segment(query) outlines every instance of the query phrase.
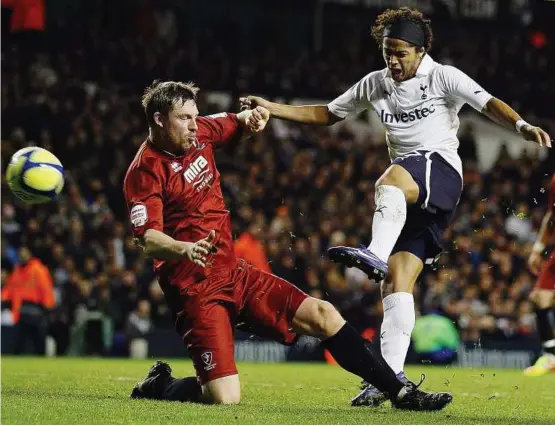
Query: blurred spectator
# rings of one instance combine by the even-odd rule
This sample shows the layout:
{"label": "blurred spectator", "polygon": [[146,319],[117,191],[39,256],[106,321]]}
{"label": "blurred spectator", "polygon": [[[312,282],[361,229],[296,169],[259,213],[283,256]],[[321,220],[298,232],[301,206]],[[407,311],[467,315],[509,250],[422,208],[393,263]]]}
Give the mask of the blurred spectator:
{"label": "blurred spectator", "polygon": [[260,234],[260,229],[258,224],[253,222],[249,227],[247,231],[243,232],[235,242],[235,253],[237,257],[242,258],[256,267],[266,272],[271,272],[266,255],[264,246],[263,245],[258,238]]}
{"label": "blurred spectator", "polygon": [[39,259],[34,257],[28,247],[22,246],[19,251],[19,262],[8,277],[2,289],[2,301],[10,304],[13,322],[17,328],[17,338],[14,353],[19,354],[26,352],[27,342],[31,342],[33,346],[32,354],[45,354],[45,342],[47,327],[47,310],[54,307],[55,302],[51,275],[49,270]]}
{"label": "blurred spectator", "polygon": [[152,323],[150,318],[151,306],[148,300],[140,300],[137,305],[137,309],[130,314],[127,323],[127,336],[129,343],[129,353],[132,358],[146,358],[148,354],[148,345],[147,336],[152,327]]}
{"label": "blurred spectator", "polygon": [[459,136],[459,143],[460,143],[458,151],[463,163],[473,162],[475,165],[477,162],[477,152],[476,143],[477,143],[473,126],[469,124],[461,128]]}

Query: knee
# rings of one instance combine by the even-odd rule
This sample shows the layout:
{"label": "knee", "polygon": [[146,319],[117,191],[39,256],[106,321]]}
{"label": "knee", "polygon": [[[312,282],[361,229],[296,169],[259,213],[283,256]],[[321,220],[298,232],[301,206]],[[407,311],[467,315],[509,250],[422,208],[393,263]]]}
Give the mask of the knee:
{"label": "knee", "polygon": [[228,376],[208,382],[202,386],[202,402],[207,404],[222,405],[232,405],[240,403],[241,397],[241,392],[239,379],[237,375]]}
{"label": "knee", "polygon": [[550,290],[538,289],[534,289],[530,294],[529,298],[535,305],[539,309],[548,309],[552,307],[553,303],[554,293]]}
{"label": "knee", "polygon": [[387,186],[391,186],[400,190],[404,195],[405,201],[410,204],[415,203],[419,195],[419,190],[418,186],[410,174],[405,170],[397,166],[385,172],[375,183],[375,189],[376,197],[377,199],[380,193],[380,188]]}
{"label": "knee", "polygon": [[376,182],[375,181],[374,188],[376,192],[380,186],[382,186],[386,185],[398,187],[398,183],[394,176],[388,173],[384,173]]}
{"label": "knee", "polygon": [[316,300],[316,302],[313,311],[311,328],[313,329],[313,333],[319,337],[328,337],[333,335],[340,329],[344,322],[343,318],[332,304],[328,302],[320,300]]}
{"label": "knee", "polygon": [[537,305],[538,301],[538,294],[537,290],[532,290],[529,295],[528,298],[530,301],[536,305]]}

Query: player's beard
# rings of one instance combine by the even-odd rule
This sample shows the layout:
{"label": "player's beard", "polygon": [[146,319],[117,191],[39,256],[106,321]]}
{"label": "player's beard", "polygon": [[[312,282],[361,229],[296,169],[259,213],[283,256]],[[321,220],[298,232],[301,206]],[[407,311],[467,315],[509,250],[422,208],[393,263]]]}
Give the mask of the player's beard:
{"label": "player's beard", "polygon": [[193,148],[197,146],[197,138],[194,136],[187,136],[183,139],[183,143],[181,145],[182,149],[186,152]]}

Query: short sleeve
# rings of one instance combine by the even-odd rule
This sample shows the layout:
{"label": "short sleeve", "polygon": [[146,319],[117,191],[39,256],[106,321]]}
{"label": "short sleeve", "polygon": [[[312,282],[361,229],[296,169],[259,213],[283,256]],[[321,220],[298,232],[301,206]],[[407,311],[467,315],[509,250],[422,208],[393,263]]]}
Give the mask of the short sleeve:
{"label": "short sleeve", "polygon": [[225,113],[221,113],[198,118],[197,123],[198,127],[197,138],[202,142],[206,141],[214,144],[214,146],[219,147],[236,142],[241,138],[242,132],[242,127],[239,123],[236,114],[223,112]]}
{"label": "short sleeve", "polygon": [[351,118],[355,117],[363,111],[368,108],[369,95],[372,90],[372,85],[369,76],[367,76],[348,89],[347,91],[335,99],[327,105],[329,111],[336,116],[343,119],[346,118]]}
{"label": "short sleeve", "polygon": [[133,231],[134,237],[142,237],[146,230],[151,229],[163,232],[163,205],[161,180],[153,171],[140,166],[137,166],[130,169],[124,181],[124,193],[129,212],[129,216]]}
{"label": "short sleeve", "polygon": [[463,72],[455,67],[446,65],[441,68],[441,82],[443,85],[446,94],[456,99],[460,99],[471,106],[480,113],[492,97],[492,96],[471,78]]}

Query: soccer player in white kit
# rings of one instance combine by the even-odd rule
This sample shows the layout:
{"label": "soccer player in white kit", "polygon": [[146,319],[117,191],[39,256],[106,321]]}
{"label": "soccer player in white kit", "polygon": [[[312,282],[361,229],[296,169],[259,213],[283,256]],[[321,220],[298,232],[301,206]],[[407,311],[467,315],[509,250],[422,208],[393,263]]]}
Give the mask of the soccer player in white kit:
{"label": "soccer player in white kit", "polygon": [[[381,280],[384,317],[381,329],[381,348],[383,357],[402,380],[408,381],[403,372],[404,364],[415,322],[413,287],[425,264],[432,264],[442,251],[441,239],[454,213],[462,191],[462,163],[457,151],[459,144],[457,133],[459,126],[458,111],[467,103],[500,125],[521,133],[524,139],[551,147],[551,139],[545,131],[527,123],[509,106],[490,94],[459,69],[437,63],[429,55],[433,37],[430,22],[417,10],[403,7],[386,11],[378,16],[372,28],[372,36],[380,46],[387,68],[369,73],[344,93],[327,105],[292,106],[273,103],[253,95],[240,99],[243,105],[252,108],[258,105],[267,108],[273,117],[308,124],[331,125],[346,118],[354,117],[364,110],[373,108],[384,125],[392,164],[376,182],[375,199],[376,205],[372,228],[372,240],[368,248],[332,247],[328,252],[331,260],[360,269],[373,279]],[[386,400],[385,394],[368,385],[353,400],[353,405],[377,406]]]}

